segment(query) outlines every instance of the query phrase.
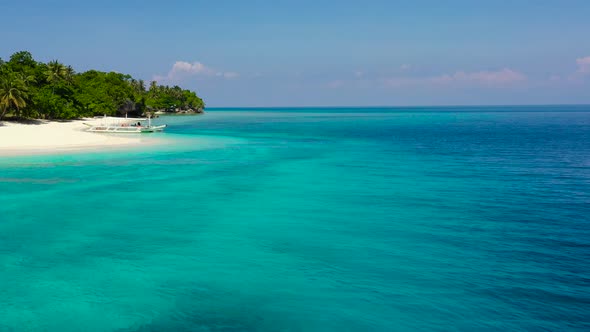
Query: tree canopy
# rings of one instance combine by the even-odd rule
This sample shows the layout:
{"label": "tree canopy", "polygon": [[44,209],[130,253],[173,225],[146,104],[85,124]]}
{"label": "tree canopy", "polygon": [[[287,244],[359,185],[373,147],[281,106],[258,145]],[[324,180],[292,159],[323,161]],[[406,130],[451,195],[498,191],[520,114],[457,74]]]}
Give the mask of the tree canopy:
{"label": "tree canopy", "polygon": [[183,89],[178,86],[159,85],[153,80],[147,89],[144,80],[137,80],[129,75],[113,72],[104,72],[92,70],[77,74],[72,67],[55,60],[48,63],[36,62],[30,52],[22,51],[13,54],[7,62],[0,59],[0,121],[7,113],[17,117],[53,119],[68,119],[99,115],[143,115],[146,111],[161,110],[189,110],[202,111],[205,105],[202,99],[193,91]]}

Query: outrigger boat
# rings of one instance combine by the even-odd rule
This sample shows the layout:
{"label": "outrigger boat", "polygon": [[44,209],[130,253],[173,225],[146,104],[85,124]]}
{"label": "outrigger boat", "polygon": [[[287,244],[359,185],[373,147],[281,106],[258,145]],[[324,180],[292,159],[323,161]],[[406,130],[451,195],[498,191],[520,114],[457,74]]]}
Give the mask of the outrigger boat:
{"label": "outrigger boat", "polygon": [[[99,124],[93,124],[85,123],[83,124],[89,127],[86,131],[91,132],[114,133],[145,133],[160,132],[164,130],[168,125],[159,125],[153,126],[151,123],[151,116],[146,119],[135,119],[127,118],[119,120],[113,121],[110,123],[106,123],[107,119],[105,115],[103,123]],[[147,124],[144,122],[147,121]]]}

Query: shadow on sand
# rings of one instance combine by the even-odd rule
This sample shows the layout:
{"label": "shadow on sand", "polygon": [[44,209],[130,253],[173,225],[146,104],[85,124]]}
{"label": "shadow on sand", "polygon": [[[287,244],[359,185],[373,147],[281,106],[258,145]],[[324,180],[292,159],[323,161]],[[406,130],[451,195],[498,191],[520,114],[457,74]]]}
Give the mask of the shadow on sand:
{"label": "shadow on sand", "polygon": [[67,123],[75,121],[80,119],[66,120],[57,120],[35,119],[25,119],[7,118],[3,119],[5,120],[0,121],[0,127],[6,125],[6,123],[11,123],[29,125],[40,125],[49,123],[54,122],[63,123]]}

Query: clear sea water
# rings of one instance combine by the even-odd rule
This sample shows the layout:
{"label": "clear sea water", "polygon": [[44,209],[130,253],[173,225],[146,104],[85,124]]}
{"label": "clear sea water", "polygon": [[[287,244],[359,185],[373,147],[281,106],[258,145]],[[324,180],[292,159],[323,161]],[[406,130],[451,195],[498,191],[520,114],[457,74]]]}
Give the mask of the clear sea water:
{"label": "clear sea water", "polygon": [[499,331],[590,331],[590,106],[509,107],[322,109],[218,109],[201,116],[166,117],[168,145],[135,150],[0,158],[0,331]]}

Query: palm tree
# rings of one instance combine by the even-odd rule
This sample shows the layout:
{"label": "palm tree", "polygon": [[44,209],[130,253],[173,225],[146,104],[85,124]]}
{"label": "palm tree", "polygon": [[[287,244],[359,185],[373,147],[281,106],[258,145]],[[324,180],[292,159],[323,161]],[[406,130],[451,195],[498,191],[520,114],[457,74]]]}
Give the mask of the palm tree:
{"label": "palm tree", "polygon": [[58,60],[53,60],[48,63],[46,72],[45,73],[47,77],[47,81],[52,85],[52,94],[54,94],[55,90],[54,84],[67,78],[71,69],[71,73],[74,70],[70,68],[70,69],[57,61]]}
{"label": "palm tree", "polygon": [[176,85],[170,89],[169,93],[172,94],[173,97],[177,99],[182,99],[183,95],[183,91],[182,90],[179,86]]}
{"label": "palm tree", "polygon": [[24,84],[24,86],[28,88],[30,82],[31,83],[36,83],[36,81],[35,76],[32,75],[28,75],[28,76],[22,73],[21,72],[17,78],[19,80]]}
{"label": "palm tree", "polygon": [[2,120],[9,109],[13,107],[16,108],[16,112],[17,116],[20,116],[20,109],[26,107],[26,99],[28,98],[27,91],[27,87],[25,81],[19,78],[14,75],[9,76],[5,77],[0,81],[0,110],[3,110],[0,114],[0,120]]}
{"label": "palm tree", "polygon": [[63,79],[67,76],[67,71],[68,71],[67,67],[60,63],[56,60],[53,60],[48,63],[46,72],[45,73],[49,82],[50,83],[54,83],[59,81]]}
{"label": "palm tree", "polygon": [[152,81],[151,80],[150,85],[149,91],[152,92],[156,92],[158,87],[158,86],[156,81]]}
{"label": "palm tree", "polygon": [[71,83],[75,74],[75,73],[74,69],[70,66],[69,65],[65,67],[64,75],[64,79],[66,82]]}
{"label": "palm tree", "polygon": [[130,83],[133,89],[136,94],[141,95],[144,93],[145,93],[145,85],[143,80],[139,80],[131,79]]}

